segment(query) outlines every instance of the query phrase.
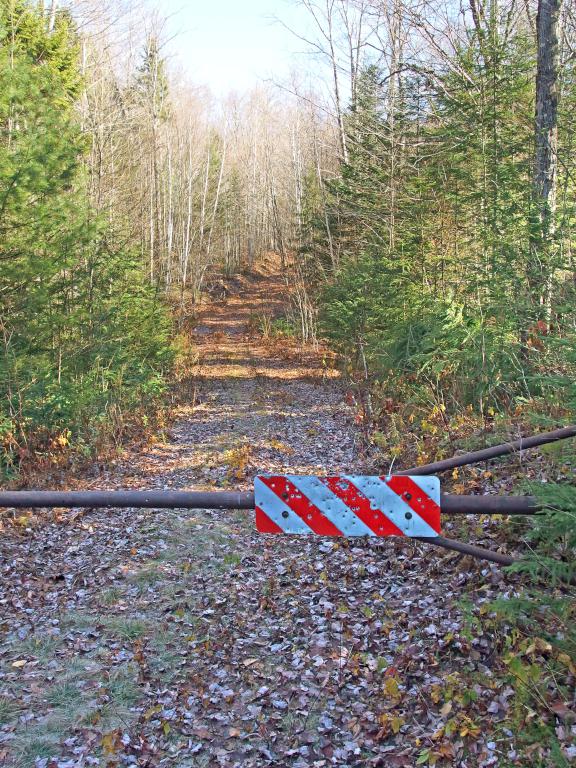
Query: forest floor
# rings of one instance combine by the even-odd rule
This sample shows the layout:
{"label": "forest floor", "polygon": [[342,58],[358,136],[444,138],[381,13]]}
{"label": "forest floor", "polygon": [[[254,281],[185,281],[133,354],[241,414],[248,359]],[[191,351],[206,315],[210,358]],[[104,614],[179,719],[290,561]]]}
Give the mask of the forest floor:
{"label": "forest floor", "polygon": [[[506,764],[512,733],[493,729],[506,711],[510,692],[491,675],[492,638],[470,631],[469,616],[508,587],[498,567],[474,562],[403,539],[364,541],[258,535],[249,512],[128,510],[54,510],[29,518],[25,525],[5,529],[0,540],[1,597],[0,762],[7,766],[63,767],[86,766],[292,766],[296,768],[373,765],[391,768],[430,764],[474,767]],[[321,352],[305,351],[287,339],[266,340],[253,327],[283,310],[287,286],[281,271],[270,266],[238,279],[234,295],[203,310],[195,331],[198,359],[191,402],[181,407],[168,437],[132,454],[128,453],[81,487],[248,489],[257,472],[371,472],[354,411],[346,402],[343,386]]]}

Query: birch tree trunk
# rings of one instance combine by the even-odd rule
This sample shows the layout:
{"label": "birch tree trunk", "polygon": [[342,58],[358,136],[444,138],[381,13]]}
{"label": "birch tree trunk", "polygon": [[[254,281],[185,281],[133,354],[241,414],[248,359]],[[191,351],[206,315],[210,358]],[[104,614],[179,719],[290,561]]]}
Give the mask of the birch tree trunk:
{"label": "birch tree trunk", "polygon": [[188,270],[190,255],[192,212],[192,194],[194,177],[193,172],[192,145],[189,139],[188,148],[188,183],[186,193],[186,199],[187,211],[183,234],[183,242],[181,258],[180,297],[180,313],[181,319],[184,315],[185,303],[185,294],[188,278]]}
{"label": "birch tree trunk", "polygon": [[218,178],[215,195],[209,232],[206,250],[206,260],[210,259],[212,239],[215,226],[219,203],[226,158],[227,146],[227,137],[225,133],[223,140],[223,145],[221,161]]}
{"label": "birch tree trunk", "polygon": [[49,14],[48,23],[48,30],[51,34],[54,30],[57,10],[57,0],[51,0],[50,10]]}

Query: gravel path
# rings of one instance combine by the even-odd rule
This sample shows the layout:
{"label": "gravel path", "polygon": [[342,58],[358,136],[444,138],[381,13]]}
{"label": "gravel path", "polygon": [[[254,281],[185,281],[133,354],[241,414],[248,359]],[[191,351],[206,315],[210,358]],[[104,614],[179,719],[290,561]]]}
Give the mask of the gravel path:
{"label": "gravel path", "polygon": [[[466,673],[481,670],[489,679],[490,645],[488,638],[472,638],[464,626],[462,598],[480,575],[498,583],[498,571],[485,567],[468,570],[457,557],[439,555],[409,540],[366,542],[315,538],[263,537],[255,533],[252,513],[134,510],[55,514],[16,536],[2,538],[1,660],[0,759],[6,765],[42,768],[86,766],[295,766],[413,766],[422,763],[463,766],[496,765],[498,757],[461,701]],[[314,473],[369,470],[342,386],[321,353],[302,353],[288,341],[264,339],[252,331],[282,309],[285,286],[279,274],[262,273],[243,280],[236,295],[202,313],[195,333],[199,352],[195,401],[182,408],[167,443],[157,443],[111,467],[92,486],[175,488],[249,488],[256,472]],[[496,695],[488,683],[473,695],[478,718],[484,715]],[[492,586],[475,599],[477,605],[491,597]]]}

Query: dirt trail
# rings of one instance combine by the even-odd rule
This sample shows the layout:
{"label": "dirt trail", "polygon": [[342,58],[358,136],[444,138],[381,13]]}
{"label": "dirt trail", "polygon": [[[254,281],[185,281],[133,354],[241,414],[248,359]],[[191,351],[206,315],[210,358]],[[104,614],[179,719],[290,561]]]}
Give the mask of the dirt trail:
{"label": "dirt trail", "polygon": [[[461,569],[459,558],[441,556],[409,541],[370,543],[312,538],[262,537],[255,533],[251,513],[129,510],[54,516],[16,537],[7,534],[1,540],[3,585],[1,662],[0,757],[9,766],[235,766],[413,766],[425,748],[438,752],[438,765],[489,766],[494,755],[477,732],[471,740],[437,736],[448,715],[442,693],[448,684],[458,687],[461,667],[488,664],[488,641],[467,638],[457,603],[473,573]],[[302,356],[289,342],[268,343],[248,332],[259,319],[281,310],[286,285],[278,272],[263,271],[237,283],[238,294],[204,311],[195,332],[199,351],[197,402],[182,408],[169,439],[111,467],[93,486],[175,488],[249,488],[257,471],[323,472],[368,470],[359,457],[359,437],[336,374],[327,369],[321,355]]]}

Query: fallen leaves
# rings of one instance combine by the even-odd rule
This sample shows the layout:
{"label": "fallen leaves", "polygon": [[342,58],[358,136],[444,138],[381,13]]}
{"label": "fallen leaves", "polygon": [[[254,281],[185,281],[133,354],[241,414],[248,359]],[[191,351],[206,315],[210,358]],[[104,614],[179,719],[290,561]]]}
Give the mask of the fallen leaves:
{"label": "fallen leaves", "polygon": [[122,730],[118,729],[114,729],[113,731],[103,734],[101,741],[101,747],[105,756],[108,757],[112,757],[122,750],[124,746]]}
{"label": "fallen leaves", "polygon": [[[2,681],[10,702],[0,733],[0,753],[7,752],[6,765],[25,749],[38,756],[38,767],[189,765],[314,768],[348,765],[411,768],[415,765],[496,765],[488,731],[502,724],[511,707],[511,693],[489,677],[493,656],[489,633],[470,634],[467,625],[502,588],[495,568],[442,557],[410,541],[337,541],[309,538],[276,537],[274,542],[255,533],[250,515],[225,511],[165,511],[128,509],[47,518],[46,524],[2,539]],[[291,471],[296,473],[365,470],[369,457],[359,455],[352,410],[337,385],[321,385],[318,362],[297,366],[259,343],[244,338],[241,300],[216,316],[205,316],[200,367],[204,382],[198,405],[183,411],[168,443],[158,442],[119,464],[93,483],[127,487],[184,488],[250,487],[252,473]],[[567,733],[571,728],[569,702],[554,700],[549,707]],[[527,658],[550,653],[544,639],[526,644]],[[561,653],[556,660],[573,673],[572,657]],[[270,301],[270,285],[264,280],[258,301]],[[503,750],[512,751],[513,734],[503,737]],[[474,690],[470,677],[483,674],[483,682]],[[274,287],[279,302],[286,291],[282,282]]]}
{"label": "fallen leaves", "polygon": [[440,713],[443,717],[447,717],[450,712],[452,711],[453,705],[451,701],[447,701],[440,709]]}
{"label": "fallen leaves", "polygon": [[394,703],[397,703],[402,697],[398,680],[394,677],[386,677],[383,688],[384,690],[384,695]]}

